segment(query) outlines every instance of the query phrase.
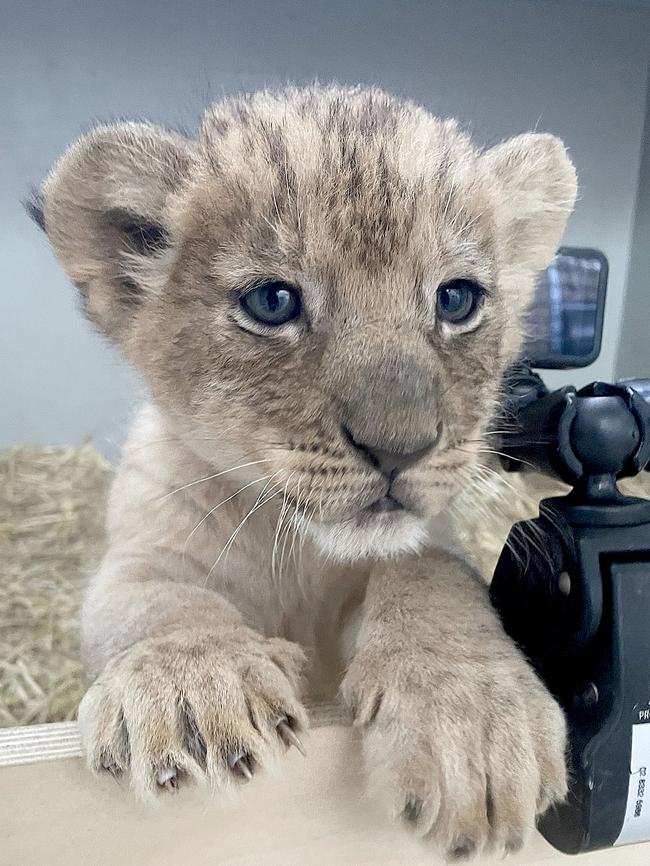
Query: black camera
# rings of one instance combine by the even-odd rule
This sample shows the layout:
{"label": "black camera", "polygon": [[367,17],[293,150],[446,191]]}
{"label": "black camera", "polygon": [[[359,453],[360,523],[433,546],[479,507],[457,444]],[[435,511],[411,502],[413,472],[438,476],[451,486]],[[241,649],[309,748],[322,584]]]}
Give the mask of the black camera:
{"label": "black camera", "polygon": [[525,346],[525,359],[509,371],[505,387],[504,424],[498,447],[506,470],[518,471],[529,466],[563,481],[572,489],[565,495],[541,501],[538,518],[514,524],[496,567],[489,592],[506,628],[564,708],[569,726],[570,793],[566,802],[543,815],[539,828],[550,843],[565,853],[577,853],[650,839],[650,545],[650,500],[623,495],[616,482],[650,468],[650,380],[638,379],[609,384],[597,382],[579,390],[569,386],[550,393],[536,369],[588,366],[599,354],[607,283],[607,261],[600,252],[588,249],[562,248],[539,282],[530,318],[531,337]]}

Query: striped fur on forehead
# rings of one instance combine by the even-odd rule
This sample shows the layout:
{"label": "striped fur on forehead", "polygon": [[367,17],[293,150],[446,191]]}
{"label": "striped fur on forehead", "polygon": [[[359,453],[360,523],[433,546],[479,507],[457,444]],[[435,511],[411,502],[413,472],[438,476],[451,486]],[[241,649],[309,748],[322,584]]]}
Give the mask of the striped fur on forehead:
{"label": "striped fur on forehead", "polygon": [[[479,173],[467,170],[476,163],[476,151],[454,121],[440,121],[413,104],[399,101],[379,91],[330,89],[289,90],[278,94],[264,92],[218,104],[207,112],[202,128],[201,148],[214,179],[234,190],[250,203],[249,216],[283,229],[293,226],[297,234],[310,233],[328,239],[333,249],[370,272],[382,269],[418,244],[436,241],[443,247],[453,241],[454,234],[465,240],[467,227],[486,219],[487,210],[468,209],[467,201],[488,198],[481,191]],[[429,237],[438,216],[447,223],[447,237]]]}

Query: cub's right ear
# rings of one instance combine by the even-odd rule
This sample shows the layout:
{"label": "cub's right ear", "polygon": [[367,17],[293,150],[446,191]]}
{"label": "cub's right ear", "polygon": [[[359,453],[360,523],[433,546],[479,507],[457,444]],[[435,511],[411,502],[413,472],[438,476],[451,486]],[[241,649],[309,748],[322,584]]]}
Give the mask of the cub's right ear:
{"label": "cub's right ear", "polygon": [[44,185],[41,196],[33,198],[27,209],[35,220],[43,227],[56,254],[68,274],[80,290],[87,315],[110,339],[119,340],[148,294],[164,275],[170,238],[169,208],[172,197],[187,181],[194,163],[193,143],[179,134],[149,124],[123,123],[98,127],[71,146],[54,167]]}

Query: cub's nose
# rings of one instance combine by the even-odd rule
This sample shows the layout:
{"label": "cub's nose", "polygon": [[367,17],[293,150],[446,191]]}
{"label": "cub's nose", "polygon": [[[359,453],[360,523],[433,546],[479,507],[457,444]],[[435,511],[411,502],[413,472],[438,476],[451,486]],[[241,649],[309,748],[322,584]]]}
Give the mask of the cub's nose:
{"label": "cub's nose", "polygon": [[402,471],[414,465],[429,455],[435,447],[439,437],[439,428],[434,438],[426,442],[414,450],[404,451],[387,450],[355,439],[353,435],[347,427],[343,426],[343,432],[346,438],[355,449],[362,453],[368,462],[388,477],[393,477]]}

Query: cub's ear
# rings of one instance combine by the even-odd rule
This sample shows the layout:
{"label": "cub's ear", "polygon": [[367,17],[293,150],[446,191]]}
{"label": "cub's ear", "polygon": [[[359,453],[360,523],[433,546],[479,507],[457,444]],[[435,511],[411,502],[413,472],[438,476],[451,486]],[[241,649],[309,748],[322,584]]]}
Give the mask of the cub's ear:
{"label": "cub's ear", "polygon": [[558,247],[567,219],[574,207],[577,190],[576,172],[561,141],[552,135],[528,133],[512,138],[486,151],[482,157],[499,188],[501,201],[497,214],[507,262],[512,266],[532,271],[542,270],[550,263]]}
{"label": "cub's ear", "polygon": [[56,254],[81,293],[87,315],[109,337],[118,340],[156,281],[156,275],[165,265],[165,251],[170,244],[169,205],[173,194],[181,188],[190,174],[194,160],[193,143],[180,135],[149,124],[124,123],[98,127],[71,146],[55,166],[44,184],[38,207],[27,208],[41,223]]}

